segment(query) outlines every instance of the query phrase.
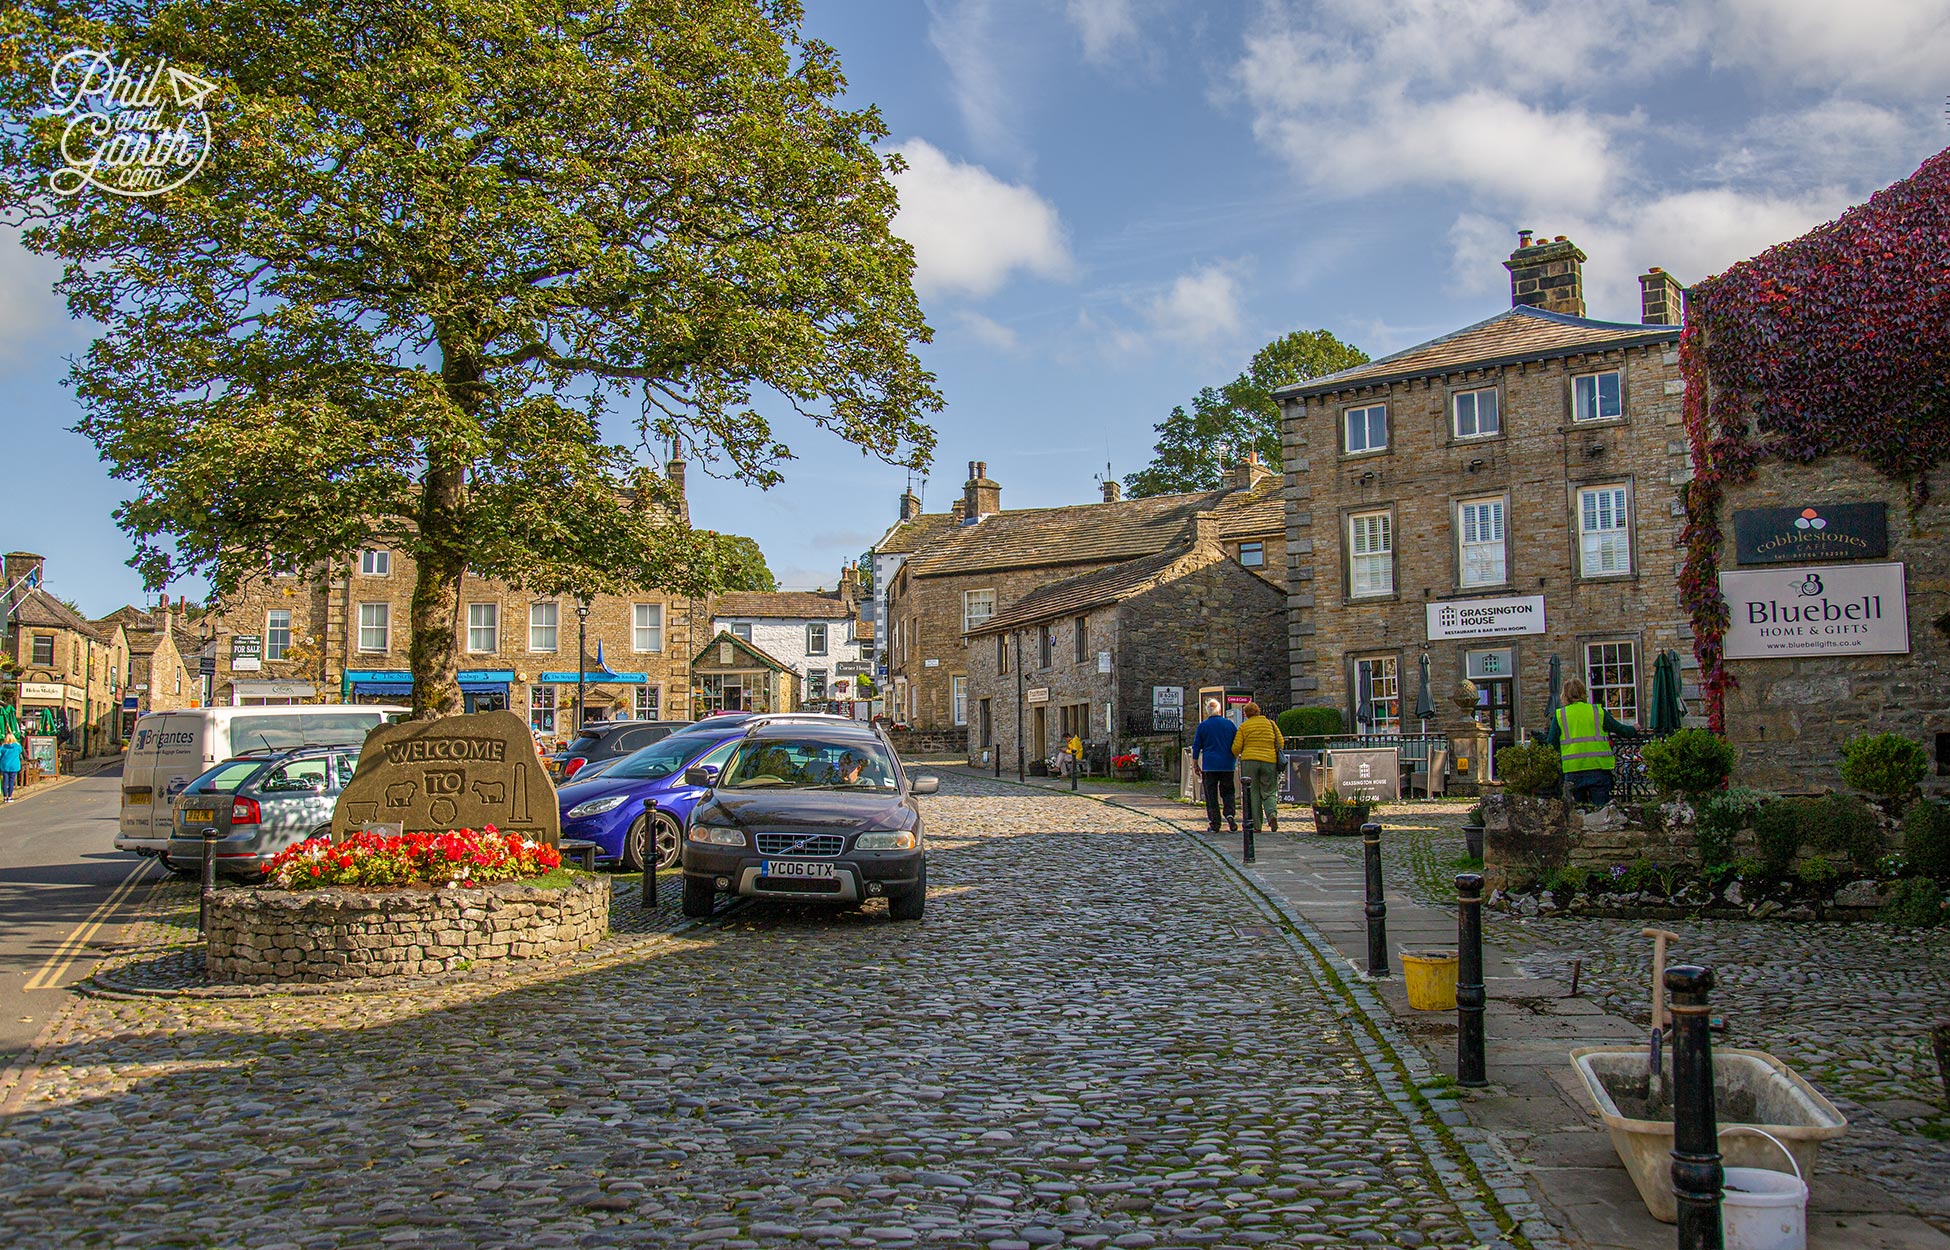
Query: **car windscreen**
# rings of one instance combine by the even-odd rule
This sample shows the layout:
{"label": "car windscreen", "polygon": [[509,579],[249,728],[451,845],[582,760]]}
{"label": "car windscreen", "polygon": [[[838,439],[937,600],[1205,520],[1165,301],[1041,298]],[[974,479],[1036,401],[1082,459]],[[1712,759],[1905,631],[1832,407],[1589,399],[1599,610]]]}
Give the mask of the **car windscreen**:
{"label": "car windscreen", "polygon": [[183,793],[234,793],[246,780],[265,767],[267,761],[260,759],[228,760],[208,770],[191,781],[184,789]]}
{"label": "car windscreen", "polygon": [[295,715],[236,715],[230,721],[231,745],[233,750],[281,751],[308,745],[359,745],[385,719],[385,714],[377,709],[370,712],[348,713],[302,713]]}
{"label": "car windscreen", "polygon": [[811,735],[752,739],[745,740],[729,760],[717,783],[720,788],[737,789],[776,788],[820,788],[894,790],[898,786],[896,769],[887,751],[879,742],[856,738],[837,740]]}
{"label": "car windscreen", "polygon": [[601,775],[605,779],[658,779],[672,775],[689,764],[692,759],[706,751],[712,744],[712,739],[693,735],[673,735],[634,752],[607,768]]}

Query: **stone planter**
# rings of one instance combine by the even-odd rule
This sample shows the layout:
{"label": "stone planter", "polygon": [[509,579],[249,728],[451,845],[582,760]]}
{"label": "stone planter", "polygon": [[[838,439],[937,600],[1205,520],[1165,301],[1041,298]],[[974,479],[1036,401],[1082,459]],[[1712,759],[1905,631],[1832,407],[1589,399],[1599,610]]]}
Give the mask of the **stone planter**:
{"label": "stone planter", "polygon": [[220,889],[212,900],[206,946],[206,977],[215,983],[326,982],[389,976],[430,975],[501,961],[547,957],[581,951],[607,934],[610,887],[608,878],[578,874],[568,886],[551,889],[514,881],[475,889],[372,891],[341,889],[286,891],[259,887]]}
{"label": "stone planter", "polygon": [[1113,778],[1122,781],[1141,781],[1145,779],[1145,769],[1139,766],[1113,768]]}
{"label": "stone planter", "polygon": [[1467,853],[1470,857],[1480,861],[1484,854],[1484,843],[1486,830],[1483,825],[1466,825],[1462,829],[1465,840]]}
{"label": "stone planter", "polygon": [[1316,832],[1328,836],[1358,836],[1361,832],[1361,826],[1370,819],[1371,805],[1359,804],[1352,811],[1338,818],[1328,815],[1319,805],[1313,808]]}

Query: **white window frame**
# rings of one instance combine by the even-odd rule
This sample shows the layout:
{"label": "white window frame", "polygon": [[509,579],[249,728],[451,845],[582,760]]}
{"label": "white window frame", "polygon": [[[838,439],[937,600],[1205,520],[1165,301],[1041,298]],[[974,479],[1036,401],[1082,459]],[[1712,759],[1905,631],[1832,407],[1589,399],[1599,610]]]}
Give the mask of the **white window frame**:
{"label": "white window frame", "polygon": [[[1455,392],[1451,397],[1451,415],[1453,436],[1458,440],[1490,438],[1500,434],[1500,396],[1496,387],[1485,387]],[[1483,399],[1486,394],[1489,398],[1489,429],[1483,429]],[[1464,400],[1469,400],[1471,429],[1464,430]]]}
{"label": "white window frame", "polygon": [[[1243,568],[1262,568],[1265,564],[1265,545],[1263,541],[1240,542],[1238,550],[1238,562]],[[1253,558],[1248,558],[1249,551]]]}
{"label": "white window frame", "polygon": [[[1601,485],[1579,487],[1574,494],[1574,524],[1578,539],[1579,577],[1584,578],[1628,577],[1635,571],[1632,545],[1632,493],[1629,483],[1609,483]],[[1587,525],[1590,520],[1612,520],[1614,524],[1595,528]]]}
{"label": "white window frame", "polygon": [[963,591],[964,633],[971,632],[994,616],[996,605],[996,592],[992,588]]}
{"label": "white window frame", "polygon": [[[816,701],[822,703],[831,700],[831,682],[829,672],[826,668],[808,668],[805,675],[804,702],[809,704]],[[818,693],[814,695],[814,684],[816,678],[818,685]]]}
{"label": "white window frame", "polygon": [[811,656],[825,656],[829,654],[829,628],[825,622],[809,622],[806,627],[806,655]]}
{"label": "white window frame", "polygon": [[360,575],[365,576],[385,577],[390,575],[390,553],[388,549],[363,549],[360,554]]}
{"label": "white window frame", "polygon": [[555,732],[557,709],[556,690],[554,686],[537,682],[529,688],[529,717],[531,728],[546,733]]}
{"label": "white window frame", "polygon": [[[499,602],[482,602],[467,603],[466,650],[469,654],[493,654],[499,651]],[[487,646],[480,645],[480,637],[485,633],[491,641]]]}
{"label": "white window frame", "polygon": [[968,679],[966,675],[953,675],[951,679],[951,701],[953,724],[964,727],[968,722]]}
{"label": "white window frame", "polygon": [[633,710],[637,720],[661,720],[662,691],[660,686],[648,683],[633,688]]}
{"label": "white window frame", "polygon": [[[268,661],[283,659],[290,649],[292,613],[289,609],[271,609],[266,611],[263,658]],[[273,624],[279,616],[283,618],[282,624],[283,644],[273,643],[278,633]]]}
{"label": "white window frame", "polygon": [[[1389,423],[1386,403],[1354,406],[1341,410],[1341,445],[1343,454],[1351,455],[1369,454],[1387,450],[1389,443]],[[1361,419],[1363,445],[1359,447],[1354,446],[1353,423],[1358,413]],[[1373,416],[1379,412],[1381,438],[1379,443],[1369,443],[1373,427]]]}
{"label": "white window frame", "polygon": [[[560,610],[557,601],[530,603],[528,651],[538,653],[556,653],[559,647]],[[541,631],[546,631],[546,646],[539,640]],[[545,612],[547,617],[546,623],[539,619]]]}
{"label": "white window frame", "polygon": [[[1400,734],[1402,727],[1401,712],[1400,665],[1397,655],[1356,657],[1352,674],[1354,684],[1350,688],[1350,719],[1357,733],[1374,734]],[[1360,673],[1365,666],[1370,672],[1371,707],[1378,713],[1372,722],[1364,726],[1353,720],[1353,715],[1359,709]],[[1393,714],[1383,714],[1390,708]]]}
{"label": "white window frame", "polygon": [[752,641],[753,626],[751,622],[733,622],[728,629],[733,637],[748,643]]}
{"label": "white window frame", "polygon": [[[1395,594],[1393,530],[1392,511],[1387,508],[1349,513],[1346,522],[1348,598],[1353,599],[1383,598]],[[1376,535],[1373,523],[1378,518],[1381,523],[1379,536],[1383,545],[1373,546]]]}
{"label": "white window frame", "polygon": [[664,620],[663,603],[634,603],[632,607],[632,638],[633,650],[637,653],[661,653],[664,649]]}
{"label": "white window frame", "polygon": [[[1508,502],[1505,496],[1497,496],[1459,500],[1456,505],[1457,575],[1459,588],[1469,588],[1501,586],[1508,583]],[[1472,574],[1472,554],[1478,555],[1477,564],[1482,564],[1490,551],[1494,551],[1493,577],[1484,573]],[[1485,537],[1486,523],[1493,521],[1494,537]],[[1487,517],[1484,512],[1493,509]]]}
{"label": "white window frame", "polygon": [[[1591,424],[1624,419],[1624,394],[1622,370],[1610,369],[1573,376],[1572,381],[1572,415],[1574,423]],[[1605,413],[1602,408],[1603,400],[1601,378],[1610,377],[1617,381],[1616,411]],[[1596,411],[1586,411],[1580,393],[1581,385],[1591,383],[1592,405]]]}
{"label": "white window frame", "polygon": [[[1628,639],[1600,639],[1584,643],[1584,669],[1591,702],[1621,721],[1636,725],[1639,721],[1638,655],[1636,641]],[[1629,680],[1619,680],[1621,669],[1629,673]]]}
{"label": "white window frame", "polygon": [[[358,604],[358,651],[362,653],[381,654],[390,652],[390,602],[378,601],[369,601]],[[369,635],[376,630],[380,641],[376,646],[369,643]]]}

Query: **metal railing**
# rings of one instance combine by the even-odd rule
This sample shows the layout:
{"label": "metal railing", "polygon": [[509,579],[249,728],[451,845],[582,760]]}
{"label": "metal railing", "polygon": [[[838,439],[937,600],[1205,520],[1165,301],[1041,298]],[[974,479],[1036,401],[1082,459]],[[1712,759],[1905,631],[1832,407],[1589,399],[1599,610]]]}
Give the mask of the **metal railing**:
{"label": "metal railing", "polygon": [[1651,796],[1652,791],[1642,753],[1645,744],[1659,740],[1669,735],[1642,734],[1634,737],[1616,736],[1611,739],[1614,759],[1614,776],[1612,798],[1614,802],[1641,801]]}
{"label": "metal railing", "polygon": [[1300,749],[1334,750],[1344,748],[1395,748],[1399,753],[1400,767],[1403,774],[1426,768],[1433,752],[1449,748],[1446,735],[1436,734],[1391,735],[1371,734],[1341,734],[1315,738],[1289,739],[1288,746]]}

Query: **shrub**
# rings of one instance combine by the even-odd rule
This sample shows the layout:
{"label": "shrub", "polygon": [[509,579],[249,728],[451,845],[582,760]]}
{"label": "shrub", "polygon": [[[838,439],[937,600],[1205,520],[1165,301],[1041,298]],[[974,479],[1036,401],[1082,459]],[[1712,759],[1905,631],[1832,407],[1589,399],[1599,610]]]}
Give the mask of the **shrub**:
{"label": "shrub", "polygon": [[1816,889],[1820,889],[1830,885],[1841,877],[1844,868],[1836,861],[1823,856],[1815,856],[1800,862],[1795,869],[1795,876],[1805,884]]}
{"label": "shrub", "polygon": [[1802,844],[1811,849],[1845,855],[1850,865],[1863,872],[1871,872],[1884,850],[1880,821],[1867,803],[1855,795],[1835,792],[1810,801],[1803,810]]}
{"label": "shrub", "polygon": [[1471,807],[1466,814],[1466,825],[1480,827],[1484,826],[1484,809],[1478,804]]}
{"label": "shrub", "polygon": [[1724,739],[1706,729],[1686,728],[1662,739],[1646,743],[1642,753],[1649,780],[1663,794],[1703,795],[1724,785],[1731,773],[1735,760],[1734,748]]}
{"label": "shrub", "polygon": [[1803,801],[1795,799],[1777,799],[1762,806],[1753,823],[1758,855],[1764,870],[1774,876],[1786,876],[1803,844]]}
{"label": "shrub", "polygon": [[1904,841],[1903,859],[1911,870],[1931,877],[1950,877],[1950,806],[1928,799],[1919,799],[1908,808],[1903,819]]}
{"label": "shrub", "polygon": [[1933,927],[1944,922],[1943,892],[1936,883],[1925,878],[1910,878],[1898,884],[1889,900],[1878,912],[1878,919],[1901,928]]}
{"label": "shrub", "polygon": [[1346,798],[1333,788],[1321,790],[1314,798],[1312,806],[1321,817],[1331,822],[1337,822],[1366,814],[1371,806],[1366,800]]}
{"label": "shrub", "polygon": [[1745,881],[1757,881],[1767,876],[1766,862],[1755,856],[1741,856],[1734,859],[1729,866],[1729,871],[1735,879]]}
{"label": "shrub", "polygon": [[1876,796],[1893,805],[1913,797],[1928,767],[1926,752],[1920,744],[1900,734],[1884,733],[1851,739],[1843,746],[1840,772],[1844,782],[1854,788]]}
{"label": "shrub", "polygon": [[1618,879],[1618,889],[1627,892],[1641,892],[1649,890],[1662,883],[1658,865],[1647,857],[1640,856],[1627,865],[1624,872]]}
{"label": "shrub", "polygon": [[1495,754],[1495,766],[1506,792],[1514,795],[1555,797],[1560,793],[1562,776],[1559,754],[1556,749],[1541,743],[1525,743],[1506,747]]}
{"label": "shrub", "polygon": [[1771,796],[1761,791],[1743,788],[1733,788],[1709,794],[1697,808],[1696,845],[1703,867],[1713,867],[1731,862],[1737,834],[1752,825],[1762,806]]}
{"label": "shrub", "polygon": [[261,869],[269,885],[285,889],[313,889],[341,886],[358,888],[422,884],[472,886],[539,876],[561,866],[561,855],[557,849],[486,825],[482,830],[391,835],[363,831],[335,844],[330,838],[312,838],[283,849]]}
{"label": "shrub", "polygon": [[1290,738],[1319,737],[1343,733],[1343,718],[1340,710],[1332,707],[1310,707],[1289,708],[1279,713],[1275,719],[1283,735]]}
{"label": "shrub", "polygon": [[1547,891],[1554,893],[1562,892],[1575,895],[1584,891],[1590,882],[1592,875],[1590,870],[1580,867],[1565,866],[1551,871],[1545,878],[1544,887]]}

